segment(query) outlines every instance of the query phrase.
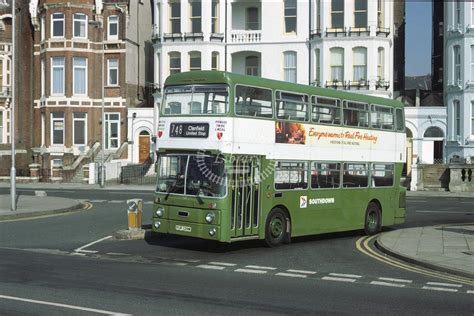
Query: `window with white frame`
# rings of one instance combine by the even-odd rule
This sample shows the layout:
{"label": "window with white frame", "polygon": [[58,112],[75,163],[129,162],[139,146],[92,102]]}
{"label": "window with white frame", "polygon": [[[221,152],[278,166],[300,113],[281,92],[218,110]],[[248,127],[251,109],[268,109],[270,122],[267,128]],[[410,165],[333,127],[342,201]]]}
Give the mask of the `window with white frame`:
{"label": "window with white frame", "polygon": [[190,18],[191,26],[191,32],[194,33],[201,33],[202,31],[202,22],[201,24],[202,16],[202,4],[200,0],[190,0],[190,8],[191,14]]}
{"label": "window with white frame", "polygon": [[321,81],[321,73],[320,75],[321,70],[320,53],[320,49],[315,49],[315,81],[316,85],[319,85]]}
{"label": "window with white frame", "polygon": [[333,28],[340,29],[344,28],[344,0],[331,0],[331,27]]}
{"label": "window with white frame", "polygon": [[73,17],[73,33],[75,38],[87,38],[87,17],[85,14],[79,13],[75,13]]}
{"label": "window with white frame", "polygon": [[245,59],[245,70],[246,75],[256,76],[260,76],[260,58],[257,56],[247,56]]}
{"label": "window with white frame", "polygon": [[0,110],[0,143],[3,143],[4,136],[3,138],[4,129],[3,126],[4,128],[3,115],[4,111]]}
{"label": "window with white frame", "polygon": [[377,0],[377,25],[379,28],[383,28],[384,26],[384,0]]}
{"label": "window with white frame", "polygon": [[378,50],[378,56],[377,61],[378,59],[377,68],[377,78],[379,81],[385,79],[384,70],[384,66],[385,54],[384,49],[383,47],[379,47]]}
{"label": "window with white frame", "polygon": [[260,28],[259,13],[259,9],[256,7],[250,7],[246,9],[246,30],[259,30]]}
{"label": "window with white frame", "polygon": [[471,26],[472,28],[474,25],[474,2],[471,2]]}
{"label": "window with white frame", "polygon": [[161,86],[161,57],[160,53],[157,53],[155,56],[155,60],[154,64],[155,68],[154,78],[155,88],[160,88]]}
{"label": "window with white frame", "polygon": [[171,75],[182,72],[181,71],[181,56],[180,52],[170,52],[169,55],[169,67],[170,75]]}
{"label": "window with white frame", "polygon": [[355,0],[354,5],[354,27],[357,28],[367,28],[367,0]]}
{"label": "window with white frame", "polygon": [[45,96],[45,78],[46,80],[45,75],[46,70],[45,67],[45,60],[43,59],[41,59],[41,83],[40,81],[41,89],[41,97]]}
{"label": "window with white frame", "polygon": [[73,144],[76,145],[86,145],[87,133],[87,113],[81,112],[77,112],[73,113]]}
{"label": "window with white frame", "polygon": [[454,5],[454,19],[455,27],[459,27],[461,23],[461,1],[459,0],[455,0]]}
{"label": "window with white frame", "polygon": [[454,129],[455,135],[456,137],[460,136],[460,121],[461,123],[460,116],[460,102],[459,100],[455,100],[453,101],[454,119]]}
{"label": "window with white frame", "polygon": [[284,11],[285,29],[285,33],[296,33],[297,29],[297,1],[295,0],[285,0],[284,3]]}
{"label": "window with white frame", "polygon": [[60,37],[64,37],[64,14],[62,13],[53,13],[52,16],[52,35],[53,39],[55,36],[56,38]]}
{"label": "window with white frame", "polygon": [[170,29],[171,33],[181,33],[181,6],[180,1],[173,1],[169,3],[170,13],[170,20],[169,18],[170,25]]}
{"label": "window with white frame", "polygon": [[73,60],[73,94],[76,95],[86,95],[87,93],[87,59],[82,57],[74,57]]}
{"label": "window with white frame", "polygon": [[297,53],[294,51],[287,51],[283,53],[284,57],[284,81],[286,81],[296,83],[297,81]]}
{"label": "window with white frame", "polygon": [[219,53],[215,51],[213,53],[212,51],[211,62],[211,70],[218,70],[219,68]]}
{"label": "window with white frame", "polygon": [[109,16],[108,19],[108,37],[106,37],[110,40],[116,40],[118,39],[119,29],[119,17],[115,15],[113,16]]}
{"label": "window with white frame", "polygon": [[331,65],[331,80],[337,82],[342,82],[344,79],[344,49],[342,48],[332,48],[330,49],[331,57],[331,61],[330,59]]}
{"label": "window with white frame", "polygon": [[119,71],[119,63],[118,59],[112,58],[114,59],[108,59],[108,85],[111,86],[115,86],[119,85],[119,81],[118,77]]}
{"label": "window with white frame", "polygon": [[65,57],[52,57],[51,60],[51,95],[56,96],[60,96],[64,95],[65,91],[65,74],[64,70],[65,62]]}
{"label": "window with white frame", "polygon": [[64,113],[62,112],[54,112],[52,113],[51,114],[51,144],[54,145],[64,145]]}
{"label": "window with white frame", "polygon": [[189,53],[189,62],[190,60],[189,69],[191,71],[196,71],[201,70],[201,53],[197,51],[194,51]]}
{"label": "window with white frame", "polygon": [[460,84],[461,80],[461,59],[460,46],[456,45],[453,49],[454,63],[454,84],[456,85]]}
{"label": "window with white frame", "polygon": [[218,18],[219,8],[219,1],[215,0],[212,1],[211,16],[211,33],[218,33],[219,31],[219,22]]}
{"label": "window with white frame", "polygon": [[41,29],[40,31],[41,41],[44,41],[45,39],[45,17],[43,14],[40,18],[40,23],[41,23],[40,25]]}
{"label": "window with white frame", "polygon": [[353,80],[356,81],[365,81],[367,78],[367,48],[363,47],[355,47],[353,50]]}
{"label": "window with white frame", "polygon": [[321,30],[321,0],[316,0],[316,19],[315,24],[316,30]]}
{"label": "window with white frame", "polygon": [[473,138],[474,136],[474,101],[472,102],[471,103],[471,138]]}

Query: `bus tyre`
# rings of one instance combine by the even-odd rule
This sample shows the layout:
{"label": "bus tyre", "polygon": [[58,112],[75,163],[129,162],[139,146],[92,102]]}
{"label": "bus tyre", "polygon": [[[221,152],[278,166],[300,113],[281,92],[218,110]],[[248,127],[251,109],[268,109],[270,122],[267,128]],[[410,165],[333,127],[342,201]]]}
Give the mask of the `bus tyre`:
{"label": "bus tyre", "polygon": [[365,220],[364,230],[367,235],[374,235],[381,231],[381,222],[382,220],[381,215],[381,211],[377,203],[371,202],[366,209]]}
{"label": "bus tyre", "polygon": [[287,224],[285,212],[279,208],[274,208],[276,209],[271,210],[267,217],[265,229],[265,242],[268,247],[273,247],[277,246],[281,244],[286,240],[287,230]]}

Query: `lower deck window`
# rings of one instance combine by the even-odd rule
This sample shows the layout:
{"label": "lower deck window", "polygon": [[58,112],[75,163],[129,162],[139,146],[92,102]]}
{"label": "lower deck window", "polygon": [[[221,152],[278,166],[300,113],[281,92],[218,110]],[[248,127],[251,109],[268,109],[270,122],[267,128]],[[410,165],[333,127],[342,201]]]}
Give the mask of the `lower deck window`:
{"label": "lower deck window", "polygon": [[368,187],[368,164],[362,163],[344,163],[343,180],[343,187]]}
{"label": "lower deck window", "polygon": [[394,182],[394,166],[391,164],[372,164],[372,168],[371,172],[372,178],[372,186],[375,187],[389,187],[393,186]]}
{"label": "lower deck window", "polygon": [[308,186],[308,181],[307,172],[308,174],[307,162],[286,162],[280,161],[276,162],[275,171],[275,189],[279,190],[302,189],[306,189]]}
{"label": "lower deck window", "polygon": [[322,188],[320,189],[327,188],[340,188],[340,175],[341,163],[324,163],[326,162],[318,163],[314,162],[312,165],[311,176],[311,188],[315,189]]}

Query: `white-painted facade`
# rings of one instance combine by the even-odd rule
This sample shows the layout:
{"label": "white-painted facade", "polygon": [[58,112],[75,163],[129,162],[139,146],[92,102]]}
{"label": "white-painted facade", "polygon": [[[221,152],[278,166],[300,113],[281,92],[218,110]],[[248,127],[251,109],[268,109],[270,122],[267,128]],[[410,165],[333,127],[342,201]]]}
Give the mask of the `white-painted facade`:
{"label": "white-painted facade", "polygon": [[448,125],[446,141],[446,153],[448,161],[455,156],[471,161],[474,156],[474,3],[466,1],[446,1],[444,4],[444,29],[445,33],[444,40],[444,79],[445,103],[447,107],[448,121]]}

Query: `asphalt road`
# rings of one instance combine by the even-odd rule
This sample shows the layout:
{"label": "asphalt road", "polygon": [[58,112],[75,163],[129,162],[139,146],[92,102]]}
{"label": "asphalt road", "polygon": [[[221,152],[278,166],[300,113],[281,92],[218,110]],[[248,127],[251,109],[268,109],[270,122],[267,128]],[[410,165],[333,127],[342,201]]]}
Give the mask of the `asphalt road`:
{"label": "asphalt road", "polygon": [[[470,315],[474,314],[474,286],[446,281],[442,277],[428,276],[387,264],[368,256],[356,247],[356,242],[364,236],[360,231],[294,239],[292,244],[273,249],[264,248],[261,242],[254,241],[227,245],[186,238],[148,234],[145,240],[119,241],[108,238],[113,232],[126,227],[126,208],[124,199],[141,197],[146,201],[152,201],[152,192],[120,192],[103,190],[70,192],[62,190],[48,190],[49,195],[71,197],[91,200],[94,206],[89,210],[32,220],[0,222],[0,315],[95,315],[121,313],[139,315],[176,314],[188,315],[213,314],[373,314]],[[407,203],[407,222],[399,227],[412,227],[445,223],[474,222],[474,199],[430,198],[411,197]],[[151,204],[145,204],[144,223],[150,223]],[[19,191],[23,194],[33,194],[30,190]]]}

